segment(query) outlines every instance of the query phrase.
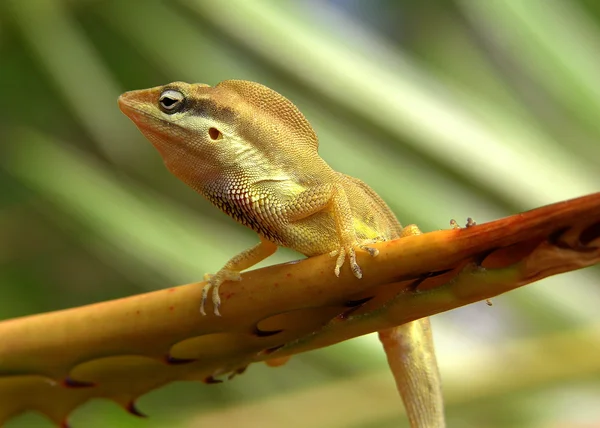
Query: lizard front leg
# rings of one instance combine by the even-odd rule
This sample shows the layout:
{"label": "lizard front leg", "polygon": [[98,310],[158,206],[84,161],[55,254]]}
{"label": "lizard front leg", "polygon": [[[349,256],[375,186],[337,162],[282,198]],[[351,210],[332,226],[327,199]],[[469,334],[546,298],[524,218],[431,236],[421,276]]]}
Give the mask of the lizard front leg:
{"label": "lizard front leg", "polygon": [[212,289],[212,294],[213,310],[215,315],[221,316],[219,309],[221,302],[219,292],[219,288],[222,283],[226,281],[241,281],[240,272],[251,267],[273,254],[277,248],[276,244],[260,236],[261,241],[254,246],[240,253],[231,259],[214,275],[206,274],[204,279],[209,281],[203,288],[200,311],[202,315],[206,315],[205,306],[209,291]]}
{"label": "lizard front leg", "polygon": [[313,187],[301,193],[284,206],[288,221],[292,222],[307,218],[312,215],[329,209],[332,213],[336,230],[336,240],[331,242],[320,242],[320,248],[327,248],[324,253],[329,252],[332,257],[337,256],[334,272],[339,278],[341,268],[348,257],[351,270],[357,278],[362,278],[362,271],[356,260],[355,247],[367,252],[372,256],[376,256],[379,252],[374,248],[369,247],[365,244],[375,243],[375,240],[359,242],[354,227],[354,217],[345,191],[342,185],[337,183],[333,183]]}

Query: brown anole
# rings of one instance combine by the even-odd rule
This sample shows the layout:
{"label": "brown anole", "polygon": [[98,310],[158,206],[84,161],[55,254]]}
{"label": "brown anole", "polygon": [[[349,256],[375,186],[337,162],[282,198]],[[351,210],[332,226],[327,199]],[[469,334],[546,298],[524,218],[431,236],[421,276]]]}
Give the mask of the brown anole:
{"label": "brown anole", "polygon": [[[385,202],[369,187],[361,181],[332,169],[318,154],[318,139],[310,124],[293,103],[278,93],[258,83],[230,79],[215,86],[177,82],[149,89],[127,92],[119,97],[119,106],[161,154],[168,169],[224,212],[258,233],[261,242],[232,258],[216,274],[209,276],[203,291],[201,311],[204,315],[208,293],[212,289],[213,313],[220,315],[219,286],[225,281],[239,281],[241,272],[273,254],[278,246],[288,247],[308,256],[328,253],[335,257],[334,274],[339,276],[346,259],[351,272],[360,279],[363,274],[356,260],[356,250],[363,250],[376,257],[378,251],[368,245],[420,232],[415,227],[403,228]],[[428,319],[421,319],[379,333],[395,375],[412,427],[444,427],[443,405],[438,371]]]}

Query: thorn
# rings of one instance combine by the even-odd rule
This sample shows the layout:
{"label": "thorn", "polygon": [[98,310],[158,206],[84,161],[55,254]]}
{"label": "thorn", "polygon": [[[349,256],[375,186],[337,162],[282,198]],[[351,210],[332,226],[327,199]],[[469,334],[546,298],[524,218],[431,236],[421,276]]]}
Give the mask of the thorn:
{"label": "thorn", "polygon": [[598,222],[589,226],[583,230],[580,234],[579,240],[582,245],[586,246],[596,239],[600,238],[600,222]]}
{"label": "thorn", "polygon": [[351,307],[344,311],[338,314],[334,319],[335,320],[343,321],[350,317],[353,313],[357,311],[361,306],[353,306],[355,307]]}
{"label": "thorn", "polygon": [[179,365],[188,364],[196,361],[196,359],[187,359],[177,358],[170,355],[167,355],[164,360],[165,363],[169,365]]}
{"label": "thorn", "polygon": [[346,301],[344,304],[344,306],[348,307],[352,307],[352,308],[356,307],[361,306],[371,300],[374,296],[364,298],[355,300]]}
{"label": "thorn", "polygon": [[62,386],[69,388],[86,388],[95,386],[95,383],[75,380],[69,377],[66,377],[62,382]]}
{"label": "thorn", "polygon": [[417,291],[418,287],[429,277],[429,273],[426,274],[416,279],[411,283],[408,285],[407,290],[413,292]]}
{"label": "thorn", "polygon": [[475,256],[473,262],[474,262],[476,266],[481,267],[485,261],[488,257],[489,256],[499,249],[499,247],[493,247]]}
{"label": "thorn", "polygon": [[291,356],[292,355],[288,355],[288,356],[279,357],[268,359],[263,362],[270,367],[277,367],[281,366],[285,364],[290,360]]}
{"label": "thorn", "polygon": [[266,355],[270,354],[278,350],[284,346],[283,344],[277,346],[265,349],[262,353]]}
{"label": "thorn", "polygon": [[246,370],[248,366],[246,365],[235,370],[228,375],[228,380],[230,380],[234,378],[235,376],[243,374]]}
{"label": "thorn", "polygon": [[203,381],[204,383],[209,384],[216,384],[221,383],[224,381],[215,378],[212,376],[207,376]]}
{"label": "thorn", "polygon": [[432,271],[428,272],[425,276],[428,278],[430,278],[443,275],[453,270],[454,269],[445,269],[437,271]]}
{"label": "thorn", "polygon": [[126,406],[126,410],[131,414],[142,418],[146,418],[148,416],[147,415],[138,410],[135,404],[135,400],[131,400]]}
{"label": "thorn", "polygon": [[569,248],[568,245],[560,241],[560,239],[564,233],[566,233],[569,229],[569,227],[565,227],[557,229],[548,235],[548,239],[549,243],[560,248]]}
{"label": "thorn", "polygon": [[284,330],[281,330],[283,329],[270,331],[264,330],[262,330],[257,327],[256,326],[254,333],[257,337],[269,337],[280,333]]}

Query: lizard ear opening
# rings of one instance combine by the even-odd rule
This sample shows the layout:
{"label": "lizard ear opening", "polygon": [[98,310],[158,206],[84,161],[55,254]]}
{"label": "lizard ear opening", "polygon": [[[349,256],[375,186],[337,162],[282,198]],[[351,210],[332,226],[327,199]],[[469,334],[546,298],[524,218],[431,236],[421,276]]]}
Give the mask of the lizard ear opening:
{"label": "lizard ear opening", "polygon": [[213,140],[218,140],[222,138],[222,133],[217,129],[213,127],[210,127],[208,131],[209,137]]}

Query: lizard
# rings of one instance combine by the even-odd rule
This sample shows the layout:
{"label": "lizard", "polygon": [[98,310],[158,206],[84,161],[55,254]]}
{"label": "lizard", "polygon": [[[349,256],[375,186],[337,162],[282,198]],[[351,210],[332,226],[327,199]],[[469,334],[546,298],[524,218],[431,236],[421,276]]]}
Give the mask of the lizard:
{"label": "lizard", "polygon": [[[215,275],[206,275],[207,283],[202,289],[201,314],[206,315],[205,307],[210,291],[215,315],[220,315],[219,286],[226,281],[241,281],[240,273],[273,254],[279,246],[288,247],[309,257],[328,253],[335,258],[334,275],[339,276],[346,259],[353,275],[361,279],[362,271],[356,260],[356,251],[365,251],[376,257],[378,250],[368,245],[420,232],[415,226],[403,228],[389,207],[377,193],[361,180],[334,170],[318,154],[319,141],[310,123],[292,102],[272,89],[254,82],[239,80],[226,80],[214,86],[176,82],[152,88],[127,92],[118,97],[119,106],[160,153],[168,170],[232,218],[255,231],[259,237],[259,243],[232,258]],[[400,376],[396,380],[412,427],[444,427],[443,404],[439,376],[428,318],[424,318],[378,333],[389,358],[393,349],[400,350]]]}

